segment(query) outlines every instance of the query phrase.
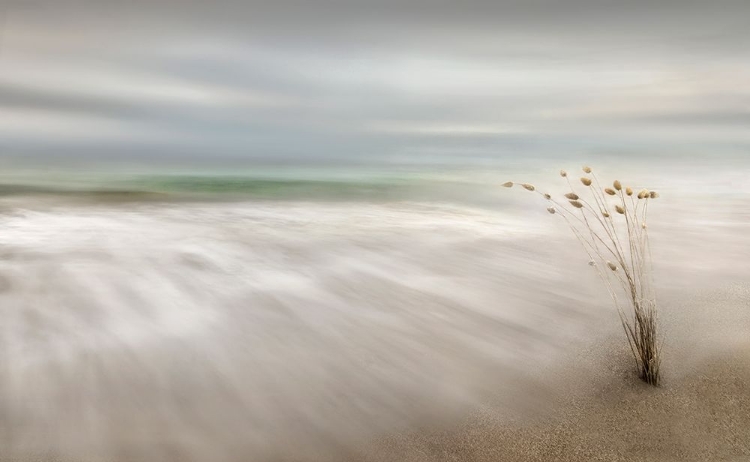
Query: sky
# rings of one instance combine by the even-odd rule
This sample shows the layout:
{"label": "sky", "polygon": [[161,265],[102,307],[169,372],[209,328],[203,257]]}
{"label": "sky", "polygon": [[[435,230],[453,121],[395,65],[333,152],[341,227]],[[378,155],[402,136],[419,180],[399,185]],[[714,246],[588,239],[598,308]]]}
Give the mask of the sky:
{"label": "sky", "polygon": [[0,155],[7,159],[202,160],[240,159],[263,162],[430,162],[596,153],[623,155],[743,155],[750,150],[750,3],[746,1],[592,1],[414,0],[344,1],[128,0],[0,0]]}

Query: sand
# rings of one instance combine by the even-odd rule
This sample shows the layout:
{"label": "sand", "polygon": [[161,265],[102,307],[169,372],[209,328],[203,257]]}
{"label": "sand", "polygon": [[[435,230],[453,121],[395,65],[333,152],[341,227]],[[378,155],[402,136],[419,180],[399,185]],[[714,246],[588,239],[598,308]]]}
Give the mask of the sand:
{"label": "sand", "polygon": [[[656,389],[637,380],[622,338],[613,337],[588,349],[573,352],[566,363],[543,371],[529,372],[529,386],[540,383],[539,373],[546,376],[541,382],[558,386],[557,399],[545,401],[546,409],[519,416],[506,415],[497,407],[487,406],[453,425],[427,425],[417,430],[382,438],[359,453],[347,455],[343,460],[424,462],[445,461],[573,461],[590,460],[613,461],[703,461],[712,460],[750,461],[750,334],[750,313],[750,291],[746,284],[734,284],[722,289],[702,293],[688,292],[680,296],[672,295],[676,303],[666,303],[667,308],[683,307],[681,312],[669,312],[665,317],[666,325],[672,322],[672,334],[664,347],[664,384]],[[538,396],[549,397],[548,392],[541,390]]]}
{"label": "sand", "polygon": [[491,411],[476,414],[456,428],[440,431],[427,431],[387,437],[351,460],[382,461],[569,461],[591,460],[614,461],[662,461],[750,460],[750,343],[742,352],[715,358],[693,377],[667,383],[657,390],[623,376],[621,369],[607,378],[597,377],[597,384],[589,396],[569,401],[544,417],[509,424]]}

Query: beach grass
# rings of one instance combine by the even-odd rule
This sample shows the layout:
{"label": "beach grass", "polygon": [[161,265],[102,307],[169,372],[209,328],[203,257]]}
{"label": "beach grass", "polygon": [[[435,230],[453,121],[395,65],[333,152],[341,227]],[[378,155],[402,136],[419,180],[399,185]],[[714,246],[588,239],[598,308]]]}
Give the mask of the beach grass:
{"label": "beach grass", "polygon": [[[522,189],[541,195],[548,202],[547,211],[564,219],[589,258],[589,265],[594,268],[609,292],[618,314],[640,378],[645,382],[655,386],[659,386],[661,360],[656,297],[652,279],[652,264],[647,222],[649,203],[660,196],[657,192],[643,189],[636,194],[633,188],[624,185],[617,179],[604,188],[591,167],[583,166],[584,176],[573,182],[565,170],[560,170],[560,175],[567,184],[569,192],[559,199],[547,193],[542,193],[531,183],[519,183]],[[502,185],[509,188],[517,184],[509,181]]]}

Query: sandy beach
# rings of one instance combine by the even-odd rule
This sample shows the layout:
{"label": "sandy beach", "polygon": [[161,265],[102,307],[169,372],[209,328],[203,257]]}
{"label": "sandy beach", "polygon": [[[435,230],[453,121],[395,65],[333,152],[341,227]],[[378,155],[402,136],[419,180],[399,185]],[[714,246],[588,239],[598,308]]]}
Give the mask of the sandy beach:
{"label": "sandy beach", "polygon": [[441,428],[427,427],[419,431],[391,436],[367,448],[363,453],[350,455],[340,460],[385,461],[582,461],[704,461],[709,460],[750,461],[750,343],[746,342],[689,365],[691,372],[680,377],[670,374],[665,384],[656,390],[636,380],[631,368],[610,367],[625,364],[631,359],[627,354],[615,352],[621,344],[604,345],[575,360],[576,371],[551,372],[547,379],[568,385],[563,398],[550,402],[548,407],[534,416],[508,421],[503,414],[491,408],[478,411],[457,425]]}

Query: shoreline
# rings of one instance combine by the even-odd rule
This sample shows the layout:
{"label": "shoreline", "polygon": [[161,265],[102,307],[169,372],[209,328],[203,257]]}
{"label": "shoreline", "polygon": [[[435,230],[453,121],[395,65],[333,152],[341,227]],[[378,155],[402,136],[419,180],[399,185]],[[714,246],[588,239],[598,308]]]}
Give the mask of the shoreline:
{"label": "shoreline", "polygon": [[[415,212],[414,208],[247,208],[172,208],[61,210],[6,217],[2,281],[8,333],[16,333],[4,357],[3,405],[6,417],[0,426],[0,458],[4,461],[203,461],[353,461],[678,460],[747,459],[750,345],[750,290],[745,267],[725,263],[746,260],[744,225],[725,205],[693,215],[688,223],[661,215],[658,279],[661,326],[666,339],[663,388],[655,390],[638,381],[614,310],[584,268],[559,271],[579,255],[554,229],[535,229],[528,235],[518,235],[520,221],[510,210],[508,220],[494,214]],[[165,294],[179,295],[185,306],[159,302]],[[53,310],[42,294],[58,295]]]}
{"label": "shoreline", "polygon": [[[671,378],[658,388],[651,387],[640,381],[626,365],[630,359],[625,352],[600,355],[601,369],[587,367],[583,372],[591,375],[570,380],[573,370],[566,371],[568,388],[585,386],[585,391],[572,391],[569,396],[538,415],[516,420],[499,415],[497,409],[487,408],[474,413],[459,423],[448,428],[428,428],[383,438],[359,453],[339,460],[370,462],[394,460],[409,462],[448,461],[578,461],[582,460],[625,461],[661,461],[750,460],[750,341],[734,350],[715,353],[712,359],[704,361],[692,375]],[[613,338],[607,345],[611,351],[618,349],[618,343]],[[604,368],[614,358],[616,367]]]}
{"label": "shoreline", "polygon": [[[619,367],[592,369],[590,364],[585,370],[591,380],[570,380],[574,371],[556,372],[567,376],[564,393],[570,393],[547,410],[515,419],[501,414],[491,406],[480,409],[451,423],[431,424],[383,437],[359,447],[341,448],[338,456],[311,451],[292,458],[276,457],[253,459],[260,461],[412,462],[467,461],[475,462],[506,461],[520,462],[565,461],[693,461],[720,460],[741,461],[750,460],[750,341],[734,350],[718,353],[696,373],[689,376],[673,377],[656,389],[640,381],[626,364],[629,357],[622,351],[590,358],[602,363],[616,361]],[[122,453],[119,457],[80,456],[68,458],[53,454],[2,457],[3,462],[119,462],[141,460]],[[612,338],[606,345],[611,350],[618,350],[619,342]],[[251,460],[239,455],[229,461]],[[178,460],[165,456],[148,460]],[[585,389],[580,388],[583,382],[589,382]]]}

